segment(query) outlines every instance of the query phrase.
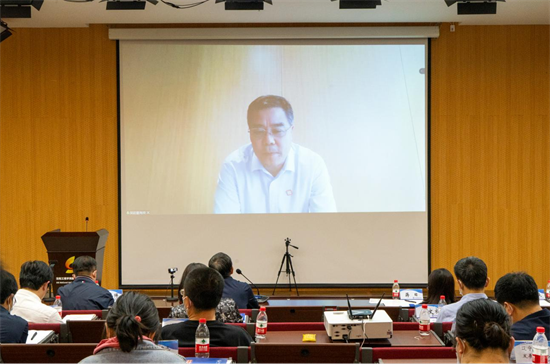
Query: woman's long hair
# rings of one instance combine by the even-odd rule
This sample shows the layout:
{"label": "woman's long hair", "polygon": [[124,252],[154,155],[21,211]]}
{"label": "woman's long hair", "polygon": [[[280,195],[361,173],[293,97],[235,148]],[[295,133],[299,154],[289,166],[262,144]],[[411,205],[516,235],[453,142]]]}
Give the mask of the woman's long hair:
{"label": "woman's long hair", "polygon": [[448,270],[444,268],[440,268],[432,271],[429,276],[428,281],[428,296],[423,303],[432,304],[438,304],[440,299],[440,295],[444,295],[447,304],[453,303],[455,299],[455,282],[452,274]]}
{"label": "woman's long hair", "polygon": [[138,343],[142,341],[143,336],[153,337],[157,338],[161,327],[157,308],[149,296],[134,292],[128,292],[119,297],[109,312],[106,321],[108,328],[114,331],[119,342],[120,347],[123,352],[129,352],[137,347]]}

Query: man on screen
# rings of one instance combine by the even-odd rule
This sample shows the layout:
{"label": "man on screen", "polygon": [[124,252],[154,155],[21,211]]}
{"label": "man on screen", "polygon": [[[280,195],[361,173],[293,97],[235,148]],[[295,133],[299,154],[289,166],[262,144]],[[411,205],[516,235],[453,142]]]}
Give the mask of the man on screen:
{"label": "man on screen", "polygon": [[224,162],[219,176],[215,199],[214,213],[280,213],[303,212],[337,212],[329,176],[325,163],[319,155],[308,149],[293,143],[294,117],[292,107],[284,97],[269,95],[259,97],[249,105],[247,116],[251,144],[243,146],[229,155]]}

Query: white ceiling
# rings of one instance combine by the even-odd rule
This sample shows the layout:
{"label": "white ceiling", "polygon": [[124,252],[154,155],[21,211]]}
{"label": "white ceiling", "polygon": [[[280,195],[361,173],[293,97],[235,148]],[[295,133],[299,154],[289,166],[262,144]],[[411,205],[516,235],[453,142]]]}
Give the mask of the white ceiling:
{"label": "white ceiling", "polygon": [[[124,24],[187,23],[340,23],[367,22],[371,23],[386,22],[453,22],[469,25],[536,24],[550,24],[550,0],[508,0],[504,3],[498,3],[497,15],[482,15],[460,16],[456,15],[456,4],[448,8],[443,0],[383,0],[383,4],[376,9],[339,10],[338,1],[322,0],[273,0],[273,5],[265,4],[264,11],[224,11],[224,4],[217,4],[212,0],[194,8],[182,10],[173,8],[160,2],[156,6],[148,3],[145,10],[122,11],[107,11],[105,2],[74,3],[61,0],[45,0],[41,10],[32,9],[32,19],[5,19],[11,28],[22,27],[85,27],[91,24]],[[177,4],[190,4],[199,0],[170,0]]]}

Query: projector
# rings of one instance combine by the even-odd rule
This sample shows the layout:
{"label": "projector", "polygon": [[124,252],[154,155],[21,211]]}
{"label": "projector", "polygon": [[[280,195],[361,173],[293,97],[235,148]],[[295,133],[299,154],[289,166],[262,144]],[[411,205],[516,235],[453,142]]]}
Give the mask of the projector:
{"label": "projector", "polygon": [[358,339],[388,339],[392,337],[393,333],[393,322],[384,310],[376,310],[372,319],[364,319],[362,320],[348,318],[348,311],[324,311],[324,325],[328,335],[333,340],[344,340],[344,335],[347,335],[349,340]]}

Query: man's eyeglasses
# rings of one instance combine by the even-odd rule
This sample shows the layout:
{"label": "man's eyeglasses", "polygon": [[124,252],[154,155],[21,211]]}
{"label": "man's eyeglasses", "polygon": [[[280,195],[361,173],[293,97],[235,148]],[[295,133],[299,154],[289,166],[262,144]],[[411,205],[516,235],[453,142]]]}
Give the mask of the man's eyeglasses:
{"label": "man's eyeglasses", "polygon": [[264,128],[253,128],[249,129],[249,132],[252,138],[257,139],[261,139],[265,137],[267,132],[268,133],[275,138],[283,138],[292,127],[292,125],[291,124],[288,128],[280,127],[266,129]]}

